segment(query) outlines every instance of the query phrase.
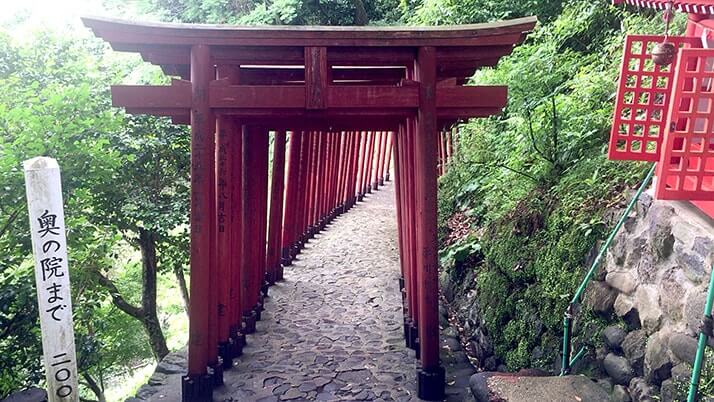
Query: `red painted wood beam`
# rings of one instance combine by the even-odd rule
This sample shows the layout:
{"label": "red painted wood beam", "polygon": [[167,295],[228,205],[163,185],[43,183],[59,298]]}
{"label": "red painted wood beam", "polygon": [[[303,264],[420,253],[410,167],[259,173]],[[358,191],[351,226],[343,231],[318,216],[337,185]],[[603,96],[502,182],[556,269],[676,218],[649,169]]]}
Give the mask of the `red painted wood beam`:
{"label": "red painted wood beam", "polygon": [[265,250],[266,245],[264,227],[266,219],[261,216],[267,212],[264,205],[267,198],[267,132],[263,127],[250,125],[243,125],[243,178],[242,182],[243,188],[242,229],[241,257],[245,275],[242,297],[243,314],[247,324],[247,332],[254,332],[254,323],[260,310],[259,295],[264,276]]}
{"label": "red painted wood beam", "polygon": [[243,137],[241,123],[233,119],[228,118],[223,121],[226,131],[230,134],[229,143],[230,165],[231,169],[229,186],[231,190],[229,238],[230,262],[230,279],[231,289],[230,293],[231,331],[231,336],[235,338],[242,338],[242,320],[244,309],[242,296],[245,267],[241,264],[243,260],[241,256],[242,248],[242,202],[242,183],[243,179],[242,168]]}
{"label": "red painted wood beam", "polygon": [[314,224],[314,211],[316,208],[316,197],[318,182],[317,184],[318,174],[318,158],[320,146],[320,132],[313,131],[311,134],[312,138],[311,144],[310,155],[309,180],[310,182],[308,194],[308,203],[306,213],[305,227],[308,232]]}
{"label": "red painted wood beam", "polygon": [[421,252],[417,254],[417,272],[419,315],[419,334],[421,353],[421,369],[418,375],[419,396],[425,399],[433,399],[443,398],[445,385],[444,369],[440,365],[439,357],[438,274],[437,217],[437,148],[435,143],[438,139],[437,125],[436,72],[436,50],[432,47],[419,47],[416,67],[416,76],[420,83],[420,104],[417,119],[417,130],[414,149],[416,180],[416,193],[415,204],[417,211],[416,217],[417,249]]}
{"label": "red painted wood beam", "polygon": [[[203,45],[196,45],[191,50],[192,69],[191,76],[193,99],[191,111],[191,205],[190,224],[191,232],[190,255],[190,296],[193,301],[189,308],[188,376],[183,379],[182,385],[184,400],[199,389],[206,376],[209,359],[209,317],[215,312],[211,307],[211,256],[213,248],[212,223],[212,208],[214,149],[214,139],[215,121],[210,109],[207,93],[209,82],[214,78],[214,72],[210,62],[210,48]],[[195,395],[202,398],[211,395]]]}
{"label": "red painted wood beam", "polygon": [[218,338],[219,348],[227,346],[230,335],[230,329],[232,313],[232,307],[229,300],[231,281],[223,278],[231,278],[230,266],[231,262],[231,247],[230,230],[231,224],[230,217],[232,202],[232,195],[230,185],[232,181],[230,165],[234,156],[230,152],[234,135],[228,131],[230,118],[220,115],[217,119],[216,158],[216,218],[217,222],[216,239],[217,254],[216,273],[212,279],[217,289],[218,302],[217,306],[218,324]]}
{"label": "red painted wood beam", "polygon": [[290,132],[289,150],[287,165],[287,175],[285,195],[283,229],[281,247],[281,260],[283,265],[290,265],[292,260],[291,254],[291,250],[296,241],[295,235],[298,204],[299,181],[300,151],[302,132],[299,130],[294,130]]}
{"label": "red painted wood beam", "polygon": [[390,136],[391,140],[388,143],[389,151],[388,149],[385,170],[385,180],[389,182],[390,176],[390,172],[391,162],[393,158],[396,159],[396,152],[393,151],[395,142],[394,143],[394,139],[397,134],[396,132],[390,132]]}
{"label": "red painted wood beam", "polygon": [[311,135],[309,131],[305,130],[302,135],[300,167],[300,173],[298,197],[298,207],[297,211],[295,239],[296,239],[295,247],[293,250],[293,257],[294,257],[302,243],[305,225],[304,225],[307,206],[307,195],[309,191],[309,172],[311,141]]}
{"label": "red painted wood beam", "polygon": [[408,262],[411,282],[408,295],[410,302],[410,315],[414,326],[418,327],[419,315],[418,289],[417,282],[417,254],[416,233],[416,207],[415,200],[417,184],[415,178],[416,173],[415,168],[414,157],[415,119],[408,119],[404,132],[405,146],[403,150],[406,168],[406,177],[407,211],[408,251],[409,249]]}
{"label": "red painted wood beam", "polygon": [[327,108],[327,94],[328,86],[331,81],[329,75],[327,60],[327,47],[305,47],[305,83],[304,90],[305,102],[304,107],[309,110],[314,109],[323,109]]}
{"label": "red painted wood beam", "polygon": [[[252,65],[304,65],[304,55],[302,45],[293,47],[272,47],[267,49],[262,47],[214,47],[213,57],[216,64]],[[358,66],[398,66],[402,67],[411,65],[416,57],[416,53],[412,47],[405,47],[374,48],[365,53],[363,49],[352,47],[339,47],[330,49],[327,56],[329,65]],[[479,60],[496,58],[510,54],[513,49],[511,45],[469,48],[461,47],[443,47],[437,48],[437,58],[439,66],[462,62],[471,62],[475,66]],[[181,67],[189,65],[190,52],[184,47],[177,46],[137,45],[132,49],[139,52],[143,59],[154,64]],[[359,70],[354,69],[347,75],[351,78],[371,76],[366,74],[353,77]],[[245,81],[251,82],[251,72]],[[242,72],[251,68],[241,68]],[[335,75],[336,80],[341,75]],[[402,72],[399,78],[403,76]]]}
{"label": "red painted wood beam", "polygon": [[[230,347],[230,338],[235,339],[238,334],[237,329],[238,318],[240,314],[236,312],[235,298],[236,289],[232,286],[239,286],[239,282],[233,283],[234,276],[233,270],[239,268],[233,264],[235,247],[233,243],[237,228],[236,212],[233,185],[235,178],[233,174],[235,167],[240,160],[240,153],[236,153],[234,143],[240,136],[240,131],[232,118],[221,115],[216,120],[216,200],[215,204],[216,216],[216,273],[212,278],[213,287],[217,290],[217,333],[218,351],[223,361],[223,367],[229,369],[232,365],[233,351]],[[216,71],[217,78],[237,82],[238,78],[237,69],[221,66]]]}
{"label": "red painted wood beam", "polygon": [[258,269],[259,273],[256,290],[258,297],[258,304],[257,308],[262,312],[263,304],[263,296],[267,294],[267,267],[266,263],[267,259],[268,225],[268,197],[269,175],[269,150],[270,144],[269,131],[264,127],[260,127],[262,131],[262,135],[258,136],[260,140],[258,148],[250,151],[256,152],[260,158],[259,160],[260,174],[259,188],[260,204],[257,210],[257,220],[259,227],[257,244],[258,250]]}
{"label": "red painted wood beam", "polygon": [[285,155],[286,135],[285,131],[275,131],[273,147],[273,155],[270,200],[270,213],[268,243],[267,265],[268,273],[268,280],[271,284],[280,279],[281,247],[281,234],[283,230],[283,216],[285,173]]}
{"label": "red painted wood beam", "polygon": [[[305,86],[230,85],[222,81],[213,81],[210,86],[210,107],[217,109],[305,109],[308,103]],[[333,86],[321,89],[321,103],[324,99],[324,109],[408,109],[417,107],[419,99],[417,87],[412,85],[404,86],[359,86],[353,85]],[[176,84],[171,86],[145,86],[115,85],[111,87],[113,106],[126,108],[137,111],[143,109],[154,112],[164,109],[172,111],[190,109],[191,99],[190,87],[183,84]],[[437,88],[437,107],[441,109],[490,109],[506,107],[507,87],[501,86],[456,86]]]}

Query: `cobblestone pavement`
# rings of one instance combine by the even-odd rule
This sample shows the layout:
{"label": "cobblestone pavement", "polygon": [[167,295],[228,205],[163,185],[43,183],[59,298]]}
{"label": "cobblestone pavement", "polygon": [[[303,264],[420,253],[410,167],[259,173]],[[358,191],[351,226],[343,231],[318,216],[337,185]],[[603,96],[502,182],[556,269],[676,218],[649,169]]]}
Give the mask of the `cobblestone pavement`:
{"label": "cobblestone pavement", "polygon": [[[404,347],[401,298],[398,287],[399,267],[393,184],[389,184],[373,193],[346,214],[339,216],[320,234],[308,243],[293,265],[285,268],[285,280],[270,288],[265,308],[255,334],[249,335],[242,356],[235,360],[233,369],[224,372],[225,385],[214,390],[214,401],[339,401],[416,401],[416,362],[413,352]],[[456,356],[442,356],[449,372],[449,400],[462,401],[468,385],[468,377],[473,371],[462,352]],[[149,400],[172,400],[166,392],[153,392]],[[167,378],[164,384],[177,383],[177,378]],[[451,339],[451,349],[459,349],[458,343]],[[442,352],[449,351],[447,338]]]}

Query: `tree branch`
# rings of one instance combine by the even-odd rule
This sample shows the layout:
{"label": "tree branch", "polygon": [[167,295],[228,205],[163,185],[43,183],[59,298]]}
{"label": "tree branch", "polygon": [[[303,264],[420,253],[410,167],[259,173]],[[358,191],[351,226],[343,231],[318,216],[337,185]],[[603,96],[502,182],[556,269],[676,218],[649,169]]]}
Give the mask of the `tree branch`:
{"label": "tree branch", "polygon": [[143,310],[128,303],[121,295],[115,284],[107,277],[103,275],[100,271],[95,269],[94,271],[100,284],[109,291],[110,295],[115,306],[127,314],[143,322],[144,318]]}
{"label": "tree branch", "polygon": [[475,161],[471,160],[469,163],[488,166],[496,168],[504,168],[512,172],[522,176],[531,180],[536,183],[540,182],[540,180],[534,176],[525,172],[515,169],[511,167],[504,163],[496,162],[498,163],[491,163]]}
{"label": "tree branch", "polygon": [[13,211],[5,223],[0,229],[0,238],[4,237],[3,236],[14,222],[19,215],[20,211],[19,207]]}
{"label": "tree branch", "polygon": [[558,126],[557,128],[558,120],[555,95],[554,94],[551,96],[552,116],[552,139],[553,145],[552,156],[553,164],[559,167],[558,156],[558,148],[559,144],[558,133]]}
{"label": "tree branch", "polygon": [[87,372],[82,372],[82,378],[86,381],[88,386],[97,397],[99,402],[105,402],[106,400],[103,390],[91,376]]}
{"label": "tree branch", "polygon": [[498,163],[493,166],[504,168],[514,173],[518,174],[531,180],[537,183],[539,180],[535,177],[529,174],[515,169],[505,164],[501,163]]}
{"label": "tree branch", "polygon": [[533,127],[531,112],[528,109],[526,112],[528,123],[529,136],[532,144],[537,154],[547,161],[553,164],[553,161],[548,157],[546,153],[541,150],[537,145],[537,142],[535,138]]}

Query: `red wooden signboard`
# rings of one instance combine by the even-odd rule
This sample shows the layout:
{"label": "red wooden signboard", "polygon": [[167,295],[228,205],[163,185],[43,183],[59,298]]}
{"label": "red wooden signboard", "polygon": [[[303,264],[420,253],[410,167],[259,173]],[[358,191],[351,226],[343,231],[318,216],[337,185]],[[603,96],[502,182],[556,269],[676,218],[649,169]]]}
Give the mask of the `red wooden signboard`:
{"label": "red wooden signboard", "polygon": [[[661,144],[664,133],[666,115],[669,105],[673,75],[677,68],[676,61],[668,66],[658,66],[652,61],[651,52],[653,47],[664,40],[664,36],[646,35],[628,35],[626,39],[611,133],[608,158],[618,160],[634,160],[659,161]],[[671,36],[667,39],[680,48],[695,45],[699,40],[695,38]]]}
{"label": "red wooden signboard", "polygon": [[676,71],[672,101],[669,114],[670,127],[666,130],[662,157],[658,166],[658,180],[655,193],[658,199],[681,200],[714,200],[714,49],[681,49],[677,62],[682,66]]}

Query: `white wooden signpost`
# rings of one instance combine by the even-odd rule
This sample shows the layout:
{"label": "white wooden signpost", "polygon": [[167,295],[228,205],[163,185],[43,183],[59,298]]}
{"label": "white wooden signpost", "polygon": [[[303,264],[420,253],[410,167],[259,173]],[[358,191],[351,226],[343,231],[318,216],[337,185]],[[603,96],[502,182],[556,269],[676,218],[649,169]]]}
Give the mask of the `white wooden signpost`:
{"label": "white wooden signpost", "polygon": [[70,287],[62,194],[59,167],[56,160],[44,156],[24,161],[24,168],[30,225],[35,266],[35,273],[45,368],[48,390],[48,398],[50,402],[77,402],[79,397]]}

